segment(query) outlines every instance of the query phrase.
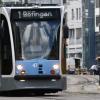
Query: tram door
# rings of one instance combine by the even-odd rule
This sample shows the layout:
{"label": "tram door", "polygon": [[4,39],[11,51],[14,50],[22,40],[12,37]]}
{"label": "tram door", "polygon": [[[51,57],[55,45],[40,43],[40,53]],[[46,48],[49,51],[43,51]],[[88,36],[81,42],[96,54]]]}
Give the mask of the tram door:
{"label": "tram door", "polygon": [[1,15],[0,18],[0,88],[1,86],[1,43],[2,45],[1,41],[2,43],[1,38]]}
{"label": "tram door", "polygon": [[11,46],[10,37],[8,25],[6,18],[2,15],[0,17],[1,17],[0,20],[0,67],[1,71],[0,74],[3,75],[10,75],[12,71],[12,57]]}
{"label": "tram door", "polygon": [[[0,87],[1,85],[1,35],[0,37]],[[0,28],[0,32],[1,34],[1,30]]]}

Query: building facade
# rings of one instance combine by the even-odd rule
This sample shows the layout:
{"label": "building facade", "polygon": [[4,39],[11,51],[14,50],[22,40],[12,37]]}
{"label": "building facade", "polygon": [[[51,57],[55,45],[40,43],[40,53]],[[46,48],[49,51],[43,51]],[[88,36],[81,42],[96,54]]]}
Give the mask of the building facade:
{"label": "building facade", "polygon": [[95,25],[96,39],[96,57],[100,56],[100,0],[95,0]]}
{"label": "building facade", "polygon": [[22,2],[23,3],[28,1],[29,3],[42,4],[58,4],[62,5],[63,3],[63,1],[61,0],[0,0],[1,3],[1,1],[6,2],[16,2],[14,3],[18,2]]}
{"label": "building facade", "polygon": [[[69,28],[69,37],[67,43],[68,44],[67,49],[67,59],[69,59],[71,58],[72,60],[79,59],[80,65],[81,67],[82,63],[82,0],[67,0],[67,4],[65,12],[67,12],[67,24]],[[69,65],[69,62],[66,64]],[[68,61],[70,60],[66,60]],[[73,64],[73,61],[72,62]],[[75,63],[74,64],[75,66]]]}
{"label": "building facade", "polygon": [[29,2],[39,3],[42,4],[40,3],[45,4],[61,4],[62,2],[62,0],[29,0]]}

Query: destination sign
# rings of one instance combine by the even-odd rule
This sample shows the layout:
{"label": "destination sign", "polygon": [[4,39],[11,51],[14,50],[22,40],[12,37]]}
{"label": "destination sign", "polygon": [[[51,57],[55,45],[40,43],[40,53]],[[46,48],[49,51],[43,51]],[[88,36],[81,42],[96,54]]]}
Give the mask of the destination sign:
{"label": "destination sign", "polygon": [[58,8],[54,9],[12,9],[11,12],[11,19],[14,20],[30,20],[28,19],[33,20],[31,19],[35,20],[37,20],[41,19],[39,20],[53,19],[59,19],[60,17],[60,9],[56,9]]}

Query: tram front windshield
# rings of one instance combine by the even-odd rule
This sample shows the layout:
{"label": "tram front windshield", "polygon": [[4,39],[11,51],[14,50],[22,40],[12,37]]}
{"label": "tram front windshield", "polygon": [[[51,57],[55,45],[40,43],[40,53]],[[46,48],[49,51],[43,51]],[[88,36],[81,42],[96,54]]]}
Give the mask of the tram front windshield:
{"label": "tram front windshield", "polygon": [[32,59],[59,59],[59,33],[60,21],[58,20],[54,21],[56,20],[44,21],[34,21],[30,20],[32,21],[14,21],[12,25],[14,34],[14,38],[15,48],[16,59],[27,59],[25,60]]}

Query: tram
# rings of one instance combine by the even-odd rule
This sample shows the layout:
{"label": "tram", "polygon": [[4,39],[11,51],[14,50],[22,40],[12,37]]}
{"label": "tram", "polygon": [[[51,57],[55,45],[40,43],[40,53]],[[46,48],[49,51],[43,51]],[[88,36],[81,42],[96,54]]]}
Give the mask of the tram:
{"label": "tram", "polygon": [[64,55],[63,50],[64,52],[63,43],[63,22],[64,8],[63,6],[55,5],[34,5],[27,2],[27,4],[22,3],[4,2],[0,7],[0,91],[29,91],[38,93],[54,93],[66,89],[66,78],[64,74],[64,70],[65,68],[62,63]]}

